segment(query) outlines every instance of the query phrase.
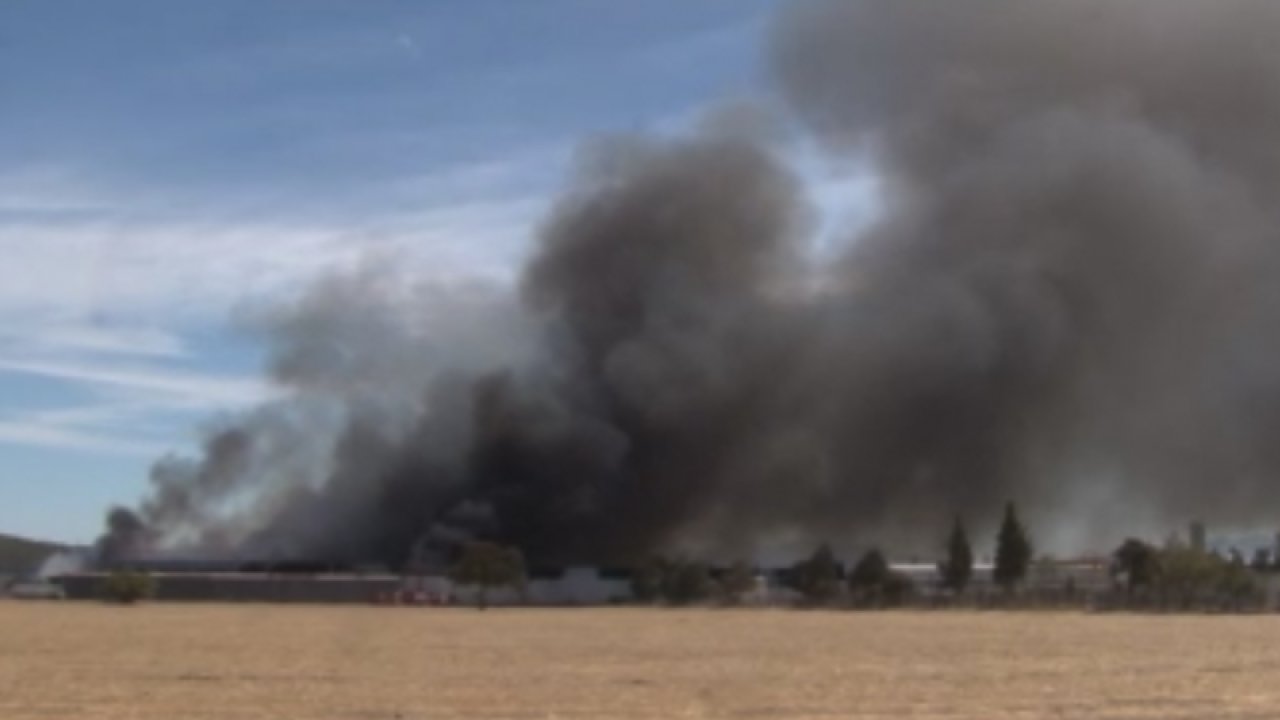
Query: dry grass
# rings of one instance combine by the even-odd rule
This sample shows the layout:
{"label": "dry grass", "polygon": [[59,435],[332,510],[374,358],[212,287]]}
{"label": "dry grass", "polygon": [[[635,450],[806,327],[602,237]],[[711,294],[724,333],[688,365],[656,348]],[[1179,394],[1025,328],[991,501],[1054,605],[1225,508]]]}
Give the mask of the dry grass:
{"label": "dry grass", "polygon": [[127,608],[82,604],[24,604],[0,602],[0,718],[182,719],[187,718],[585,718],[1149,718],[1280,718],[1280,617],[1188,618],[1026,614],[870,614],[773,611],[476,611],[415,609],[157,605]]}

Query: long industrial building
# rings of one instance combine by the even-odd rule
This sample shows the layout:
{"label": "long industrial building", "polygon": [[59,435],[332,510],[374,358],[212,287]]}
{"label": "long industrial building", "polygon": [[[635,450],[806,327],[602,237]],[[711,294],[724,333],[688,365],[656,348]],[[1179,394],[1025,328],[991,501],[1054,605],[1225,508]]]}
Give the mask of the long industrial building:
{"label": "long industrial building", "polygon": [[[477,599],[478,588],[457,586],[445,577],[437,575],[400,575],[381,573],[269,571],[214,571],[188,568],[148,571],[155,600],[167,601],[318,603],[380,603],[407,602],[421,604],[471,603]],[[534,572],[521,589],[505,588],[488,591],[486,600],[494,604],[563,605],[604,605],[629,601],[632,597],[629,573],[588,568],[568,568]],[[63,575],[53,580],[69,599],[101,599],[109,572],[79,572]]]}
{"label": "long industrial building", "polygon": [[[407,575],[337,570],[323,566],[226,570],[208,567],[171,565],[148,569],[155,600],[228,602],[470,604],[478,601],[478,588],[457,585],[441,574]],[[486,602],[497,605],[580,606],[619,604],[634,601],[630,572],[586,567],[533,570],[522,587],[487,590]],[[1057,563],[1052,569],[1040,568],[1029,579],[1028,590],[1056,591],[1068,588],[1083,595],[1104,592],[1112,586],[1107,566],[1103,561]],[[750,604],[785,605],[798,601],[798,594],[786,587],[782,572],[761,572],[756,587],[742,599]],[[54,579],[69,599],[98,599],[104,596],[103,589],[109,573],[80,571]],[[923,597],[939,594],[936,566],[927,564],[894,564],[893,570],[909,578]],[[976,566],[971,589],[979,593],[991,590],[989,565]]]}
{"label": "long industrial building", "polygon": [[[240,572],[157,572],[148,574],[152,580],[154,599],[173,601],[313,603],[373,603],[400,593],[405,579],[396,575],[317,574],[313,575]],[[106,573],[89,572],[65,575],[55,579],[69,599],[96,599],[104,597],[103,586],[108,577]]]}

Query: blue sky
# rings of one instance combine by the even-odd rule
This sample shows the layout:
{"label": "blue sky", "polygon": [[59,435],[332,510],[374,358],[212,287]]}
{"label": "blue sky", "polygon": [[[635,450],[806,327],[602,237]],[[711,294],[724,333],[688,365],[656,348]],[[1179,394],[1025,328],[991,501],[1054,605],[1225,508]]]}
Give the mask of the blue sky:
{"label": "blue sky", "polygon": [[[632,4],[591,0],[224,0],[209,3],[166,0],[10,0],[0,4],[0,508],[0,531],[81,543],[94,538],[107,505],[139,499],[152,461],[168,452],[190,452],[208,419],[249,407],[270,392],[259,373],[264,351],[231,318],[293,293],[321,275],[388,254],[437,277],[509,281],[517,271],[533,227],[560,185],[577,142],[603,132],[678,130],[715,101],[764,98],[768,85],[762,46],[777,0],[650,0]],[[857,196],[866,178],[825,178],[816,199]]]}
{"label": "blue sky", "polygon": [[758,96],[763,90],[761,41],[773,3],[767,0],[653,0],[626,4],[594,0],[252,1],[207,3],[166,0],[10,0],[0,5],[0,481],[0,531],[85,543],[97,533],[105,506],[141,496],[150,464],[167,451],[190,451],[207,419],[248,406],[269,392],[258,373],[263,351],[230,320],[240,308],[287,295],[324,272],[357,263],[370,253],[398,252],[441,276],[509,278],[517,268],[531,229],[558,186],[576,142],[594,133],[678,127],[716,99]]}

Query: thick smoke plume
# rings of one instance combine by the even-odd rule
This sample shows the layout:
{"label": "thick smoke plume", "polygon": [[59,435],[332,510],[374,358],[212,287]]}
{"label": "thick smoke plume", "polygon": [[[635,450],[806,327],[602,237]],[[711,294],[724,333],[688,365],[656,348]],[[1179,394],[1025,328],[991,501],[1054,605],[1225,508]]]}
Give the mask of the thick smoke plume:
{"label": "thick smoke plume", "polygon": [[883,203],[872,225],[816,264],[809,251],[813,214],[778,146],[740,134],[709,130],[674,139],[631,138],[595,146],[542,227],[516,297],[494,290],[421,287],[378,268],[323,283],[265,323],[283,396],[212,431],[200,460],[165,459],[153,470],[154,491],[135,514],[115,513],[104,547],[126,554],[144,546],[260,557],[320,557],[395,564],[439,556],[460,539],[480,534],[520,545],[538,562],[628,562],[652,551],[679,548],[744,556],[788,539],[903,542],[929,549],[955,513],[981,523],[1010,499],[1039,519],[1043,543],[1068,550],[1193,516],[1236,525],[1271,521],[1280,414],[1280,304],[1275,281],[1280,254],[1280,6],[1268,0],[1005,0],[929,3],[898,0],[821,0],[791,4],[772,35],[779,94],[836,165],[873,167]]}

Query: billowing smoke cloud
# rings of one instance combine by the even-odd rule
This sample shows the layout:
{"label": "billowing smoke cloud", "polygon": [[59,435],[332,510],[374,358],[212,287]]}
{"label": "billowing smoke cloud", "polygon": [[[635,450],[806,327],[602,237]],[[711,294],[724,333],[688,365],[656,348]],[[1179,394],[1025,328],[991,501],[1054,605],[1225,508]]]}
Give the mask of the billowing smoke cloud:
{"label": "billowing smoke cloud", "polygon": [[[1083,535],[1206,514],[1226,523],[1267,522],[1277,458],[1270,441],[1279,387],[1272,360],[1279,346],[1275,297],[1280,199],[1280,53],[1269,39],[1280,29],[1280,7],[1263,0],[1030,0],[934,4],[832,1],[799,3],[778,30],[778,71],[786,97],[830,147],[869,152],[886,186],[888,208],[878,227],[857,241],[847,263],[858,305],[880,303],[880,322],[894,325],[895,352],[907,360],[896,375],[910,392],[890,396],[890,415],[908,421],[892,439],[936,437],[956,453],[928,467],[944,488],[990,503],[995,490],[1078,524]],[[901,414],[924,389],[922,414]]]}
{"label": "billowing smoke cloud", "polygon": [[1280,467],[1270,434],[1280,428],[1280,297],[1273,291],[1280,241],[1280,48],[1280,7],[1267,0],[989,0],[930,4],[885,0],[812,0],[785,9],[773,35],[779,94],[836,164],[871,164],[884,190],[880,216],[816,269],[807,252],[812,215],[800,184],[769,142],[720,127],[673,139],[630,138],[594,145],[543,226],[515,298],[494,289],[421,287],[383,268],[328,281],[264,321],[283,397],[213,430],[200,460],[164,459],[153,472],[155,491],[135,515],[117,513],[106,544],[128,549],[138,540],[226,555],[312,557],[405,564],[478,534],[518,544],[537,562],[623,562],[673,546],[741,556],[789,538],[875,539],[927,550],[954,513],[981,523],[1011,498],[1030,511],[1047,543],[1068,549],[1195,516],[1238,524],[1269,522],[1272,476]]}

